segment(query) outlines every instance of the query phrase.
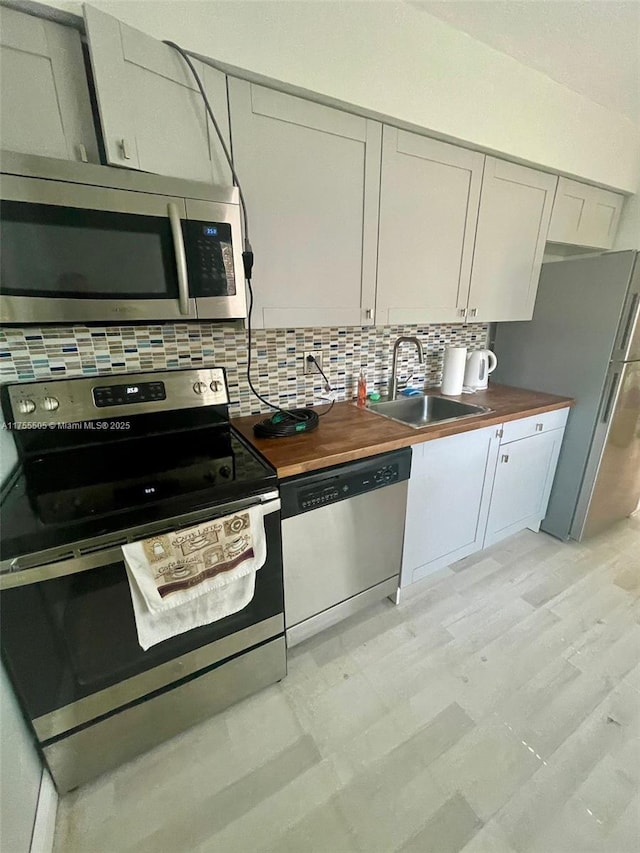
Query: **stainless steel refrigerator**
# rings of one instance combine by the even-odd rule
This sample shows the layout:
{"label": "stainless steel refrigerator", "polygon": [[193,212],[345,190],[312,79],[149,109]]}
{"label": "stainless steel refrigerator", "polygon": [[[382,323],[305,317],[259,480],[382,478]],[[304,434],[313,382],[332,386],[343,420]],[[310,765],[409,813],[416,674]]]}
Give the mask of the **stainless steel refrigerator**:
{"label": "stainless steel refrigerator", "polygon": [[596,534],[637,509],[640,496],[640,252],[621,251],[543,264],[533,319],[529,322],[499,323],[494,342],[499,365],[493,375],[496,382],[575,397],[577,403],[570,413],[548,509],[540,528],[561,539],[582,539]]}

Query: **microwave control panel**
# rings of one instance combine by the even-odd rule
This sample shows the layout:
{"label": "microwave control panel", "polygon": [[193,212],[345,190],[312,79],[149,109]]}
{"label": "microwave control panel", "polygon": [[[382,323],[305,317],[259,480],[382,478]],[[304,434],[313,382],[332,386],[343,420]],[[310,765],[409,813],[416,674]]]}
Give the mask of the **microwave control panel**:
{"label": "microwave control panel", "polygon": [[227,223],[207,222],[186,220],[183,224],[185,235],[185,246],[191,294],[196,297],[221,297],[236,295],[236,281],[234,265],[231,225]]}

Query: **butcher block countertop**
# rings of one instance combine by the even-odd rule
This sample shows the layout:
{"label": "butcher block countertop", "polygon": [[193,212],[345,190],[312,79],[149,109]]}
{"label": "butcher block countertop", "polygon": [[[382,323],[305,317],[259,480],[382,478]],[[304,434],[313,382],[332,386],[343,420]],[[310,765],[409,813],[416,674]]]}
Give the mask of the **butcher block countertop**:
{"label": "butcher block countertop", "polygon": [[[493,412],[457,421],[431,425],[416,430],[357,406],[352,402],[337,402],[327,417],[321,417],[319,427],[315,431],[284,438],[263,439],[254,436],[252,426],[269,415],[247,416],[232,419],[232,424],[272,465],[281,479],[447,436],[571,406],[574,401],[570,398],[494,384],[487,390],[450,398],[491,408]],[[435,389],[428,392],[432,394],[439,392]]]}

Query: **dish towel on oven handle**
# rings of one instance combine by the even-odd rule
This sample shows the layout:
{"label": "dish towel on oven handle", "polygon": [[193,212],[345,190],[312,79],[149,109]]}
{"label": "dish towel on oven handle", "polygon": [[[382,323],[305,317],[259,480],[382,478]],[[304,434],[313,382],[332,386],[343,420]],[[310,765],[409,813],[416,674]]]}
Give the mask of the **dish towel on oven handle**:
{"label": "dish towel on oven handle", "polygon": [[202,523],[194,527],[163,534],[122,546],[131,595],[139,643],[144,650],[168,638],[224,618],[246,607],[253,598],[257,571],[263,566],[266,559],[266,541],[263,517],[281,507],[278,499],[262,505],[251,506],[230,515]]}

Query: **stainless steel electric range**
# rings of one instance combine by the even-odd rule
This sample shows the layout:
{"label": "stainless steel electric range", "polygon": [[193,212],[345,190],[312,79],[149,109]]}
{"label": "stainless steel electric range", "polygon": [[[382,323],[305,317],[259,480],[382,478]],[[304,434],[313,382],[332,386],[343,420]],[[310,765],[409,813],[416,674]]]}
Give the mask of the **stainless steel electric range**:
{"label": "stainless steel electric range", "polygon": [[[0,508],[2,531],[0,590],[2,654],[6,668],[60,793],[69,790],[286,675],[279,499],[275,473],[229,425],[227,384],[223,369],[212,368],[14,384],[1,389],[5,424],[14,432],[20,464],[7,483]],[[143,651],[139,645],[121,545],[163,532],[191,526],[258,503],[275,510],[264,517],[268,559],[257,573],[254,599],[242,610],[212,624],[183,633]]]}

